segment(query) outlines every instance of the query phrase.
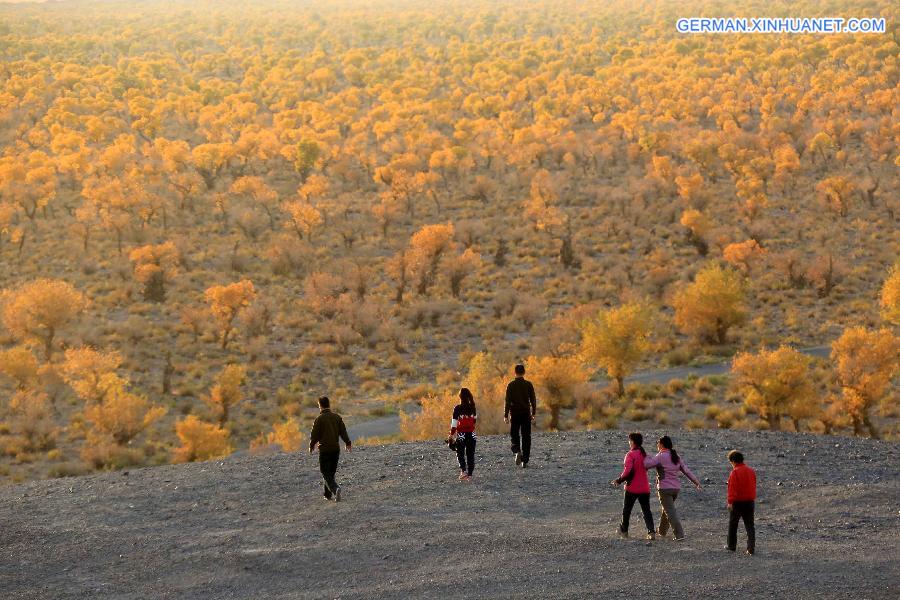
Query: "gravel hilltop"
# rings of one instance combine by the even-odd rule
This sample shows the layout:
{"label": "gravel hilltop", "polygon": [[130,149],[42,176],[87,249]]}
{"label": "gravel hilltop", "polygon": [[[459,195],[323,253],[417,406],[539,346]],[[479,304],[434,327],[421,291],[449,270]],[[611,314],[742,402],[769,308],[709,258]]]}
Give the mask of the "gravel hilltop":
{"label": "gravel hilltop", "polygon": [[[0,489],[0,588],[3,598],[120,598],[124,599],[537,597],[542,598],[828,598],[879,599],[900,597],[900,493],[898,444],[858,439],[779,433],[714,431],[670,432],[689,465],[706,484],[702,493],[686,486],[678,504],[689,540],[684,543],[616,539],[622,494],[606,483],[618,473],[626,446],[624,431],[537,434],[529,470],[515,470],[505,437],[481,437],[475,482],[457,483],[454,455],[438,442],[360,448],[343,457],[339,478],[346,492],[340,505],[323,501],[315,457],[307,455],[243,456],[220,461],[36,482]],[[759,476],[757,556],[724,552],[726,449],[740,447]],[[631,531],[640,532],[640,514],[636,508]],[[663,432],[648,430],[644,434],[651,441]]]}

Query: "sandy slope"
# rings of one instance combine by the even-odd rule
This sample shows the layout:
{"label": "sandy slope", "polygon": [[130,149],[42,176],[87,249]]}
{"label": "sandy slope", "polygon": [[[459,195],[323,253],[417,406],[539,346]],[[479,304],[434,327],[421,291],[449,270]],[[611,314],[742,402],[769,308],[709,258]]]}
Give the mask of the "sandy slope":
{"label": "sandy slope", "polygon": [[[624,448],[622,432],[540,434],[529,471],[515,470],[504,438],[481,438],[476,482],[458,483],[452,454],[436,442],[361,448],[345,458],[341,472],[346,500],[338,505],[322,500],[313,456],[237,457],[224,461],[31,483],[0,490],[0,589],[4,598],[309,598],[523,597],[572,598],[604,597],[751,598],[900,598],[900,480],[900,444],[791,434],[720,432],[675,432],[676,444],[707,487],[702,493],[687,489],[679,501],[689,540],[683,544],[615,539],[621,495],[605,483],[618,472]],[[757,557],[723,552],[725,449],[741,446],[760,475]]]}

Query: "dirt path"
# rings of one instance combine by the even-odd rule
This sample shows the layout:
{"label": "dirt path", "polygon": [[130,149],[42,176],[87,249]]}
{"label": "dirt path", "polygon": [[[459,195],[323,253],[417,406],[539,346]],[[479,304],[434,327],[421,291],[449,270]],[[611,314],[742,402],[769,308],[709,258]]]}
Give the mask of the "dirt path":
{"label": "dirt path", "polygon": [[[693,367],[689,366],[639,372],[625,379],[627,383],[639,383],[646,384],[655,383],[664,384],[674,379],[685,379],[690,376],[701,377],[726,374],[730,371],[731,365],[730,361],[723,362]],[[348,418],[348,426],[354,439],[372,437],[385,437],[395,435],[399,433],[400,420],[399,415],[389,415],[375,419],[355,421]],[[830,346],[811,347],[798,350],[807,355],[822,358],[827,358],[831,350]],[[415,412],[416,408],[406,409]]]}
{"label": "dirt path", "polygon": [[[314,456],[233,457],[221,462],[162,467],[79,478],[32,482],[0,490],[0,587],[4,599],[444,598],[451,597],[508,598],[793,598],[877,599],[900,597],[898,444],[846,438],[763,432],[700,431],[671,433],[690,466],[705,483],[704,492],[686,489],[678,501],[688,538],[685,543],[618,540],[614,532],[620,513],[621,493],[605,483],[620,470],[624,433],[612,431],[537,435],[530,470],[515,469],[503,438],[481,437],[475,482],[457,483],[453,455],[436,442],[360,448],[342,459],[343,503],[322,501]],[[759,475],[758,556],[723,552],[726,449],[741,446]],[[650,439],[662,432],[645,431]]]}

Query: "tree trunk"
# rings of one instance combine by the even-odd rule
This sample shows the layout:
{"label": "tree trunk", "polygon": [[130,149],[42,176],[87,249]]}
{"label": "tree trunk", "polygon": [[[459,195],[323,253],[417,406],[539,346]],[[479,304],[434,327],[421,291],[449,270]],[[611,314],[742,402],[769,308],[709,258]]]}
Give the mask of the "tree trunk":
{"label": "tree trunk", "polygon": [[52,346],[55,334],[54,328],[50,328],[48,332],[47,336],[44,341],[44,350],[45,360],[49,362],[52,354]]}
{"label": "tree trunk", "polygon": [[558,430],[560,409],[559,405],[555,405],[550,407],[551,417],[549,425],[549,429],[554,430]]}
{"label": "tree trunk", "polygon": [[721,320],[722,319],[717,318],[716,329],[717,341],[719,345],[723,345],[726,343],[727,327]]}
{"label": "tree trunk", "polygon": [[871,438],[874,439],[880,439],[880,435],[876,427],[872,422],[868,414],[863,415],[863,422],[868,430]]}
{"label": "tree trunk", "polygon": [[615,378],[617,389],[617,395],[619,398],[623,397],[625,392],[624,383],[624,379],[621,375]]}

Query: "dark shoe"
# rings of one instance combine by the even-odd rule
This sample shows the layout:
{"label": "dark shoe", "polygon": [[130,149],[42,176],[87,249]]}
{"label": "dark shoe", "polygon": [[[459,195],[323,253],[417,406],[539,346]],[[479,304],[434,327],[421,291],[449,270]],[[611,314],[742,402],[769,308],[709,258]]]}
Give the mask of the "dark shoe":
{"label": "dark shoe", "polygon": [[618,530],[618,534],[621,539],[628,539],[629,535],[627,531],[623,531],[620,526]]}
{"label": "dark shoe", "polygon": [[674,536],[673,541],[678,542],[686,541],[684,540],[687,538],[683,537],[675,537]]}
{"label": "dark shoe", "polygon": [[724,548],[723,549],[731,552],[735,552],[736,550],[735,548],[731,548],[726,545],[722,547]]}
{"label": "dark shoe", "polygon": [[747,549],[746,554],[751,555],[751,556],[755,554],[755,549]]}
{"label": "dark shoe", "polygon": [[523,461],[521,464],[522,469],[527,468],[528,464],[528,463]]}
{"label": "dark shoe", "polygon": [[340,486],[338,486],[334,494],[334,501],[336,502],[340,502],[341,498],[341,490]]}
{"label": "dark shoe", "polygon": [[649,541],[653,541],[657,538],[656,537],[654,532],[648,532],[646,536],[646,540]]}
{"label": "dark shoe", "polygon": [[323,495],[323,499],[327,501],[331,501],[332,497],[331,495]]}
{"label": "dark shoe", "polygon": [[517,466],[521,466],[523,461],[522,460],[522,453],[518,451],[515,455],[515,463]]}

